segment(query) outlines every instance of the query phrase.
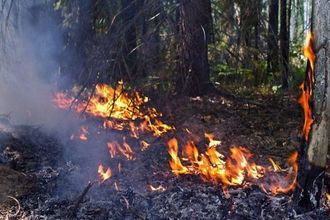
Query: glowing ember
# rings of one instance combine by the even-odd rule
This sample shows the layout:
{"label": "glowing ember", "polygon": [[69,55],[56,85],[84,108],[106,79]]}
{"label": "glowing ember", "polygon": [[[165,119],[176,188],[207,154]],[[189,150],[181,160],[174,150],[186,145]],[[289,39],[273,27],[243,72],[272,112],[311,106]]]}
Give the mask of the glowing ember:
{"label": "glowing ember", "polygon": [[88,139],[89,132],[88,131],[88,127],[86,126],[81,126],[79,129],[79,131],[75,133],[70,136],[70,140],[78,139],[82,141],[87,141]]}
{"label": "glowing ember", "polygon": [[102,164],[101,163],[98,167],[98,173],[100,182],[102,183],[108,179],[112,176],[112,172],[110,168],[106,168],[108,169],[106,171]]}
{"label": "glowing ember", "polygon": [[151,185],[149,185],[149,187],[150,191],[157,192],[162,192],[166,191],[166,188],[161,185],[160,185],[157,187],[155,187]]}
{"label": "glowing ember", "polygon": [[88,139],[88,128],[84,126],[83,126],[80,128],[80,132],[79,139],[83,141],[87,141]]}
{"label": "glowing ember", "polygon": [[313,122],[312,110],[310,102],[311,102],[311,98],[313,94],[313,85],[315,80],[314,76],[315,62],[316,57],[314,52],[313,49],[313,37],[312,33],[308,33],[306,40],[306,42],[304,48],[304,54],[308,61],[310,67],[308,70],[307,77],[305,82],[301,84],[300,88],[302,92],[299,102],[303,108],[304,110],[304,119],[303,134],[305,138],[305,140],[308,140],[309,133]]}
{"label": "glowing ember", "polygon": [[148,149],[150,145],[149,143],[143,140],[144,141],[140,141],[141,151],[144,151]]}
{"label": "glowing ember", "polygon": [[[203,179],[209,180],[215,183],[221,183],[225,186],[242,186],[244,187],[253,184],[259,185],[261,182],[261,187],[265,192],[274,194],[290,192],[295,187],[298,170],[297,159],[297,153],[295,153],[289,158],[288,163],[291,167],[290,171],[287,172],[287,175],[283,176],[282,168],[273,161],[273,166],[267,167],[257,165],[251,160],[253,156],[247,148],[241,147],[231,147],[229,157],[225,160],[223,155],[216,150],[212,141],[214,137],[206,136],[209,141],[205,154],[199,154],[197,146],[195,145],[193,141],[188,141],[183,150],[183,156],[181,159],[178,154],[178,142],[175,138],[170,140],[168,143],[168,151],[171,157],[170,164],[173,173],[177,175],[184,174],[194,174],[203,176]],[[271,178],[275,172],[277,178]],[[267,184],[263,184],[263,181],[268,179]]]}

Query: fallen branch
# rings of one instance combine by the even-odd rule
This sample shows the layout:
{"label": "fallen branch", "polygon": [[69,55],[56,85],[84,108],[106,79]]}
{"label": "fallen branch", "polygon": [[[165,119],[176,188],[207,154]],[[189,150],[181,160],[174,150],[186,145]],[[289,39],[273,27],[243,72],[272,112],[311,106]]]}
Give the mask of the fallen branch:
{"label": "fallen branch", "polygon": [[84,198],[93,185],[97,182],[94,181],[93,182],[89,182],[87,186],[86,186],[82,192],[77,198],[73,204],[73,205],[68,208],[68,212],[67,216],[70,217],[74,217],[76,214],[78,210],[80,204],[83,202]]}

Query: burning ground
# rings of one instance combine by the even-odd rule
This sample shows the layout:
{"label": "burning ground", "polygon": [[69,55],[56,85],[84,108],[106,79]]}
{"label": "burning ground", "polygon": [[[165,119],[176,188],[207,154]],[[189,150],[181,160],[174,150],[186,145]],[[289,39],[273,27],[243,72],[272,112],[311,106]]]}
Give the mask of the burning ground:
{"label": "burning ground", "polygon": [[[46,132],[41,127],[19,126],[12,126],[4,115],[1,119],[1,164],[0,171],[6,178],[1,179],[2,198],[1,215],[6,216],[33,217],[38,220],[42,218],[113,219],[207,218],[230,219],[282,219],[286,218],[309,219],[327,219],[329,204],[325,201],[321,209],[300,216],[294,212],[290,194],[295,183],[295,163],[294,152],[298,149],[301,133],[301,125],[303,120],[297,99],[297,94],[289,93],[284,97],[271,97],[235,98],[229,95],[217,94],[194,98],[177,98],[164,102],[152,98],[147,98],[138,93],[127,93],[121,81],[115,88],[100,84],[92,96],[87,93],[75,102],[75,95],[69,92],[55,93],[52,103],[65,112],[69,108],[78,115],[81,124],[69,132],[65,131],[66,137],[65,141],[58,141],[57,136],[50,131]],[[104,114],[110,110],[115,115]],[[293,156],[287,163],[291,151]],[[182,167],[177,167],[179,159]],[[278,164],[272,165],[275,160]]]}

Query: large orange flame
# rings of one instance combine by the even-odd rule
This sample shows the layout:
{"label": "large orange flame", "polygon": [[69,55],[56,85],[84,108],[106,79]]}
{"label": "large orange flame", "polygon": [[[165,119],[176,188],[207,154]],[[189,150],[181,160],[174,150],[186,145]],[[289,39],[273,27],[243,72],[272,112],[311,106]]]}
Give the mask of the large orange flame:
{"label": "large orange flame", "polygon": [[[216,150],[213,143],[221,143],[218,141],[214,140],[214,136],[206,135],[209,141],[205,154],[200,154],[197,147],[193,141],[188,141],[183,149],[183,155],[180,159],[179,152],[178,140],[174,138],[168,142],[168,149],[171,159],[169,163],[173,173],[177,175],[184,174],[195,174],[203,176],[203,179],[209,180],[215,183],[222,183],[224,187],[229,186],[240,186],[245,187],[253,184],[261,186],[261,189],[268,193],[275,195],[281,193],[286,193],[292,191],[296,184],[298,170],[297,159],[298,153],[296,152],[289,158],[288,163],[291,167],[289,171],[285,171],[271,159],[273,166],[267,167],[258,165],[251,160],[253,156],[251,152],[245,147],[231,147],[229,157],[225,160],[225,156]],[[275,173],[276,178],[270,178]],[[282,174],[286,172],[286,176]]]}
{"label": "large orange flame", "polygon": [[[90,116],[99,117],[104,119],[103,127],[118,130],[122,130],[126,128],[131,131],[131,136],[138,139],[141,132],[151,132],[154,136],[158,137],[174,129],[174,127],[166,124],[157,119],[163,115],[154,108],[143,108],[143,105],[149,101],[149,97],[143,97],[137,92],[130,94],[124,91],[124,86],[121,80],[115,88],[105,84],[97,84],[95,88],[95,92],[89,99],[80,101],[79,102],[71,96],[65,93],[60,92],[55,94],[52,101],[58,108],[65,109],[71,108],[77,112],[84,112]],[[139,126],[136,126],[134,122],[132,122],[138,119],[142,121]],[[130,121],[129,123],[125,123],[125,121]]]}
{"label": "large orange flame", "polygon": [[308,140],[309,135],[312,123],[313,123],[313,118],[311,104],[311,98],[313,94],[313,85],[315,80],[314,76],[315,66],[315,62],[316,58],[315,54],[313,50],[313,34],[308,32],[304,48],[304,56],[308,59],[308,63],[310,68],[307,69],[307,76],[305,81],[301,84],[300,88],[302,92],[299,102],[303,108],[304,112],[304,120],[303,133],[305,140]]}

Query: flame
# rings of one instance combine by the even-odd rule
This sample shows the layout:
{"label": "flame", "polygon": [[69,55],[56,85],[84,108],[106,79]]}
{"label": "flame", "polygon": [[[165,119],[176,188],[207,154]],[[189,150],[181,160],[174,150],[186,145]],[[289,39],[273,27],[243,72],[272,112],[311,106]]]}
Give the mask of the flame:
{"label": "flame", "polygon": [[[151,132],[154,136],[159,137],[168,132],[174,130],[174,127],[166,124],[159,120],[158,118],[163,116],[154,108],[144,108],[144,105],[149,101],[149,97],[143,97],[137,92],[130,94],[124,91],[124,86],[122,81],[119,81],[117,86],[114,88],[106,84],[97,84],[95,88],[95,92],[86,100],[79,101],[65,93],[61,92],[55,94],[52,101],[57,108],[66,109],[70,109],[70,108],[79,113],[85,112],[87,114],[91,116],[102,118],[104,119],[103,126],[105,129],[109,128],[117,130],[123,130],[126,128],[131,131],[131,136],[138,139],[141,132]],[[139,119],[142,121],[138,126],[133,122]]]}
{"label": "flame", "polygon": [[[207,148],[204,154],[200,154],[197,147],[193,141],[188,141],[183,149],[182,158],[179,157],[178,152],[178,141],[174,138],[168,142],[168,149],[171,159],[169,163],[173,173],[176,175],[189,174],[201,175],[206,181],[208,180],[215,183],[223,183],[224,189],[228,186],[239,186],[246,187],[252,184],[260,185],[262,190],[275,195],[280,193],[284,193],[292,191],[296,184],[296,180],[298,171],[297,158],[298,155],[296,151],[289,159],[288,162],[291,168],[284,177],[283,174],[283,169],[272,160],[272,166],[268,167],[261,166],[252,161],[253,155],[246,147],[230,147],[230,154],[225,160],[225,156],[216,150],[214,142],[214,136],[206,135],[205,136],[209,141]],[[270,178],[271,179],[270,184],[263,184],[263,180],[266,180]],[[274,173],[276,173],[276,181],[269,177]],[[215,143],[221,143],[220,141]]]}
{"label": "flame", "polygon": [[297,161],[298,157],[298,152],[295,152],[291,154],[291,155],[288,159],[288,163],[290,167],[289,171],[285,177],[278,175],[275,175],[280,173],[285,172],[280,166],[276,164],[274,168],[274,175],[270,175],[269,178],[268,183],[262,183],[261,188],[265,191],[270,191],[272,195],[276,195],[282,193],[288,193],[292,191],[293,191],[296,186],[297,182],[298,170],[298,165]]}
{"label": "flame", "polygon": [[[91,115],[104,118],[110,117],[118,119],[129,120],[135,120],[135,119],[143,116],[143,114],[140,110],[139,106],[145,102],[137,93],[131,99],[126,92],[123,91],[123,83],[119,82],[117,87],[114,90],[111,86],[104,84],[97,84],[95,90],[95,95],[92,96],[88,104],[87,104],[85,112]],[[80,113],[80,108],[78,110]]]}
{"label": "flame", "polygon": [[78,139],[82,141],[86,141],[88,140],[89,130],[88,132],[88,127],[86,126],[81,126],[79,129],[79,131],[73,134],[71,134],[70,139],[71,140],[73,140],[77,138]]}
{"label": "flame", "polygon": [[99,164],[98,169],[98,173],[100,182],[102,183],[104,182],[112,176],[112,172],[110,168],[107,168],[106,172],[105,169],[102,164]]}
{"label": "flame", "polygon": [[304,120],[303,133],[305,140],[308,140],[309,135],[312,123],[313,123],[313,118],[311,104],[311,98],[313,94],[313,85],[315,81],[314,75],[315,65],[316,56],[313,50],[313,35],[312,33],[308,33],[303,51],[304,51],[304,55],[308,60],[308,61],[310,68],[307,69],[307,76],[305,82],[302,83],[300,87],[302,93],[299,99],[299,102],[303,108],[304,112]]}
{"label": "flame", "polygon": [[188,169],[182,165],[182,164],[179,157],[178,156],[178,143],[176,139],[174,138],[168,141],[168,152],[170,155],[172,159],[169,163],[173,173],[174,173],[177,175],[182,174],[186,174],[188,173]]}
{"label": "flame", "polygon": [[215,147],[221,145],[221,141],[217,140],[214,140],[214,135],[210,133],[205,133],[205,135],[204,133],[205,137],[209,142],[209,146],[211,147]]}
{"label": "flame", "polygon": [[133,160],[135,159],[133,150],[132,149],[128,143],[127,143],[125,138],[123,138],[123,143],[121,146],[117,141],[109,142],[107,143],[109,154],[110,152],[110,157],[113,158],[118,154],[116,153],[121,153],[121,155],[125,156],[127,160]]}
{"label": "flame", "polygon": [[80,132],[79,139],[83,141],[87,141],[88,139],[88,132],[89,134],[88,129],[88,127],[84,126],[83,125],[80,129]]}
{"label": "flame", "polygon": [[326,197],[328,201],[329,203],[330,201],[330,194],[328,193],[326,193]]}
{"label": "flame", "polygon": [[141,142],[140,140],[141,151],[144,151],[148,149],[150,145],[147,141],[143,140]]}

